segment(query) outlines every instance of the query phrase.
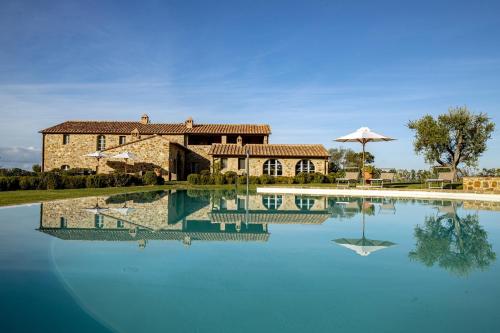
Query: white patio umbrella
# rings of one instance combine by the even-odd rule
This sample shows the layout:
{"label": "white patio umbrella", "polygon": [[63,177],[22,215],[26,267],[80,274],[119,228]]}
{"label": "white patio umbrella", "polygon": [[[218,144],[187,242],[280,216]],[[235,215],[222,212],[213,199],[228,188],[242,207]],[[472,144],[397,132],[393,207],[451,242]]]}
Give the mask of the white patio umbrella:
{"label": "white patio umbrella", "polygon": [[96,169],[96,173],[98,173],[99,161],[102,157],[103,158],[109,157],[101,151],[95,151],[95,152],[87,154],[86,154],[83,156],[96,158],[97,162]]}
{"label": "white patio umbrella", "polygon": [[125,166],[124,170],[126,174],[127,171],[127,163],[129,159],[132,160],[138,159],[137,158],[137,156],[133,153],[126,151],[113,156],[112,157],[112,158],[123,159],[125,160]]}
{"label": "white patio umbrella", "polygon": [[363,171],[362,169],[363,177],[363,186],[365,183],[364,171],[365,161],[365,147],[366,143],[371,142],[391,141],[395,139],[376,133],[372,131],[367,127],[362,127],[355,131],[345,136],[340,137],[334,140],[338,142],[358,142],[362,144],[363,154],[362,158],[363,160]]}

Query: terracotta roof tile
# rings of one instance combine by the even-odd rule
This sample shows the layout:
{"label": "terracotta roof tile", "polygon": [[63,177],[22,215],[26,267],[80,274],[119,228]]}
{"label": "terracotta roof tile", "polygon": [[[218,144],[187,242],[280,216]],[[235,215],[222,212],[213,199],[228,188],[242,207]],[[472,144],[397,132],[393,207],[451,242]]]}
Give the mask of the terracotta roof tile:
{"label": "terracotta roof tile", "polygon": [[248,147],[250,156],[266,156],[289,157],[328,157],[329,155],[323,145],[317,144],[296,144],[298,145],[290,144],[249,144],[244,146],[240,146],[236,144],[213,144],[209,152],[210,155],[221,156],[244,156],[246,149]]}
{"label": "terracotta roof tile", "polygon": [[163,123],[147,124],[143,124],[139,122],[115,121],[66,121],[66,122],[44,129],[40,133],[69,134],[75,133],[82,134],[130,134],[136,127],[141,134],[228,134],[255,134],[266,135],[271,133],[270,125],[261,124],[196,124],[191,128],[187,128],[184,123],[170,124]]}

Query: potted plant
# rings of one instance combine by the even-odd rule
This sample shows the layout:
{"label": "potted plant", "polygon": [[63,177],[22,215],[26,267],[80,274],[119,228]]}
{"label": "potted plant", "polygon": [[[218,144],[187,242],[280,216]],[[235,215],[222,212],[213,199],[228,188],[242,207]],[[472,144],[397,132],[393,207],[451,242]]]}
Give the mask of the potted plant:
{"label": "potted plant", "polygon": [[364,166],[363,175],[366,180],[372,179],[374,174],[375,169],[374,166],[370,165],[366,165]]}

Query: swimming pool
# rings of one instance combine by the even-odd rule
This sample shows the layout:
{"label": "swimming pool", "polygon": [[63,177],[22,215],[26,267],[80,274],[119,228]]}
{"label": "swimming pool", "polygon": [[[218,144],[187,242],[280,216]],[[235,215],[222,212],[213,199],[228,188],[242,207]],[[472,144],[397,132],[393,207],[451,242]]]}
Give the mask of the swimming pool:
{"label": "swimming pool", "polygon": [[317,197],[312,196],[239,194],[233,191],[159,191],[65,200],[0,209],[0,331],[5,332],[295,332],[471,332],[500,332],[500,320],[497,315],[500,296],[500,270],[496,257],[500,244],[500,213],[491,205],[475,202],[410,200],[375,198]]}

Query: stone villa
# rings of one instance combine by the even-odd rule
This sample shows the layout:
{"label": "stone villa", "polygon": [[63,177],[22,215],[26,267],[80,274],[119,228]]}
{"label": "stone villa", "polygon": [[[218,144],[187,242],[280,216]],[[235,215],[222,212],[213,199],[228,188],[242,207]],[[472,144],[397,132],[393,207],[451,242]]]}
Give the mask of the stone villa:
{"label": "stone villa", "polygon": [[[184,180],[188,174],[216,168],[222,172],[233,171],[241,174],[245,174],[248,153],[249,174],[256,177],[265,174],[276,176],[293,176],[300,172],[314,172],[327,173],[328,153],[322,145],[303,144],[299,145],[283,144],[269,144],[271,129],[269,125],[261,124],[195,124],[191,117],[183,123],[151,123],[148,115],[143,115],[139,121],[67,121],[41,131],[43,139],[42,171],[49,171],[55,169],[87,168],[96,170],[100,173],[107,173],[115,171],[140,172],[154,170],[169,180]],[[136,157],[134,161],[114,158],[112,156],[125,152],[133,153]],[[107,156],[98,160],[85,155],[97,151],[103,152]]]}

